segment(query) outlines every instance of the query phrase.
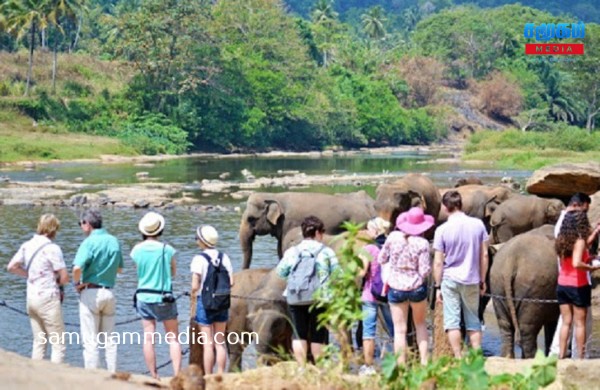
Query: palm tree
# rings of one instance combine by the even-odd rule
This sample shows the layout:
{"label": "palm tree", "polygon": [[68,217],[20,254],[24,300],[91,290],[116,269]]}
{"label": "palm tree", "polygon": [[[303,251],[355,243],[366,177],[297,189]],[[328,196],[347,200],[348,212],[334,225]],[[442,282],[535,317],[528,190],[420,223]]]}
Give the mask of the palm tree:
{"label": "palm tree", "polygon": [[26,85],[25,92],[25,96],[28,96],[32,76],[33,56],[35,45],[36,32],[47,28],[49,20],[48,17],[48,0],[9,0],[0,5],[0,14],[4,15],[6,20],[7,31],[12,34],[16,35],[17,39],[21,39],[25,35],[29,34],[30,39],[29,46],[29,60]]}
{"label": "palm tree", "polygon": [[[64,31],[61,25],[61,21],[74,21],[79,20],[83,11],[87,10],[86,5],[86,0],[48,0],[49,18],[50,23],[64,36]],[[53,53],[52,76],[52,93],[55,93],[56,89],[57,56],[58,44],[58,39],[55,39],[54,44]],[[80,21],[77,26],[80,27]]]}
{"label": "palm tree", "polygon": [[333,0],[318,0],[313,9],[312,14],[312,19],[315,24],[320,24],[327,23],[337,18],[338,14],[334,11],[333,4]]}
{"label": "palm tree", "polygon": [[572,124],[578,122],[582,116],[582,109],[580,104],[574,98],[565,91],[565,86],[568,82],[567,77],[561,72],[544,63],[540,77],[546,88],[542,95],[543,99],[548,103],[549,113],[555,120]]}
{"label": "palm tree", "polygon": [[362,24],[364,32],[372,39],[379,39],[383,38],[386,34],[384,23],[386,20],[385,16],[383,15],[384,11],[381,6],[376,6],[368,10],[365,14],[361,15]]}

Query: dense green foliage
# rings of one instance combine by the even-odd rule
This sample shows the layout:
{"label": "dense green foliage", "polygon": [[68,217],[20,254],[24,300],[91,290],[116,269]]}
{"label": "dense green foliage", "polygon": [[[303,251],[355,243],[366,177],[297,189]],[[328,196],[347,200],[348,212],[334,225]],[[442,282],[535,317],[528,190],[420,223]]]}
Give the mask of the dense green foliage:
{"label": "dense green foliage", "polygon": [[426,366],[415,366],[411,367],[397,366],[395,355],[388,354],[383,361],[381,384],[383,388],[394,390],[425,388],[460,389],[503,389],[536,390],[549,385],[555,381],[557,373],[557,357],[546,357],[542,351],[538,351],[531,367],[525,373],[494,375],[489,375],[484,368],[485,359],[481,350],[470,350],[460,359],[444,357],[431,362]]}
{"label": "dense green foliage", "polygon": [[[0,7],[0,53],[28,50],[28,68],[6,68],[0,79],[0,103],[46,123],[59,123],[72,131],[116,137],[144,153],[179,153],[189,150],[212,150],[219,151],[284,149],[292,150],[430,143],[444,136],[454,104],[439,97],[449,88],[469,89],[471,94],[492,101],[516,102],[510,109],[481,107],[481,111],[506,124],[526,130],[550,130],[557,122],[594,130],[600,107],[600,26],[586,24],[586,55],[571,63],[552,64],[523,56],[523,25],[528,22],[574,22],[569,15],[554,16],[543,11],[513,4],[498,8],[456,7],[451,0],[343,0],[231,0],[214,2],[206,0],[83,0],[53,1],[8,0]],[[80,67],[76,81],[61,73],[66,66],[55,54],[75,52],[97,58],[131,65],[134,69],[121,77],[122,85],[105,87],[106,77],[94,67]],[[53,51],[52,63],[42,72],[36,62],[40,55]],[[415,77],[414,63],[429,67],[424,77]],[[499,85],[506,94],[502,99],[495,99],[493,88]],[[40,81],[42,73],[52,73],[52,83]]]}

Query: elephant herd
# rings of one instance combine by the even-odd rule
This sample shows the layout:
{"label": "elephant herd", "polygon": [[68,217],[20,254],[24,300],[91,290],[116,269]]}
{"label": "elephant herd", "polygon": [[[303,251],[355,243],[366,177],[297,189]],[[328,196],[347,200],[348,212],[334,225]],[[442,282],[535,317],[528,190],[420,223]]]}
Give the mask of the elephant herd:
{"label": "elephant herd", "polygon": [[[228,332],[258,332],[260,344],[256,346],[258,354],[268,359],[275,351],[290,350],[292,330],[287,315],[287,308],[281,294],[286,284],[270,269],[250,269],[253,243],[256,236],[269,235],[276,237],[279,259],[286,249],[302,240],[299,224],[307,215],[315,215],[324,221],[327,237],[343,233],[341,226],[344,221],[365,222],[377,215],[393,223],[399,214],[415,206],[421,206],[426,213],[435,216],[437,227],[448,218],[441,205],[442,194],[450,189],[440,189],[425,175],[409,174],[392,182],[378,185],[375,200],[364,191],[332,195],[317,193],[288,192],[280,193],[254,193],[249,197],[241,220],[239,234],[243,255],[242,271],[235,274]],[[493,256],[489,273],[491,293],[494,297],[494,306],[501,334],[503,356],[513,356],[515,339],[521,346],[524,358],[535,355],[537,336],[541,328],[545,327],[547,337],[551,337],[559,314],[557,304],[541,303],[533,301],[554,299],[557,276],[556,255],[554,251],[552,227],[565,207],[561,200],[522,195],[505,186],[489,186],[478,184],[466,184],[452,189],[461,193],[464,213],[482,220],[489,231],[492,248],[500,248]],[[230,345],[231,369],[239,369],[244,345]],[[429,238],[433,237],[435,226],[424,234]],[[332,240],[333,246],[340,241]]]}

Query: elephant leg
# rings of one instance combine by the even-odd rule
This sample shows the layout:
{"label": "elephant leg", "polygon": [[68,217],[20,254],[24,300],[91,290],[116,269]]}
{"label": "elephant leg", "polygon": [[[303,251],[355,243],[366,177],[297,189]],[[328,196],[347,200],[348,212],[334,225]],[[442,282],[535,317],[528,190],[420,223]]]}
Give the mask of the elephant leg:
{"label": "elephant leg", "polygon": [[554,320],[553,321],[547,322],[544,325],[545,353],[547,357],[548,356],[550,352],[551,345],[553,341],[553,337],[555,333],[557,326],[557,322],[558,321]]}
{"label": "elephant leg", "polygon": [[521,326],[521,342],[522,358],[525,359],[534,358],[537,350],[537,337],[542,327],[536,326]]}
{"label": "elephant leg", "polygon": [[500,335],[502,341],[501,352],[501,357],[514,358],[515,329],[510,319],[510,315],[504,302],[494,299],[493,304],[497,319]]}
{"label": "elephant leg", "polygon": [[230,360],[229,368],[229,372],[237,372],[241,371],[242,360],[242,356],[245,346],[241,343],[229,344],[227,344],[229,355],[229,362]]}

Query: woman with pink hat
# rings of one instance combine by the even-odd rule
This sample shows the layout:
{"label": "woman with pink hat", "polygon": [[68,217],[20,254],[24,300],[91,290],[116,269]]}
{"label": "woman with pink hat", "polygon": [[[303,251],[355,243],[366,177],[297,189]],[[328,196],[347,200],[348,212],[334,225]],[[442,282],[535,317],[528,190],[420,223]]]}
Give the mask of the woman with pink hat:
{"label": "woman with pink hat", "polygon": [[426,325],[427,301],[427,290],[426,279],[431,270],[431,264],[429,242],[421,236],[434,225],[434,217],[425,214],[421,208],[413,207],[408,211],[399,215],[396,221],[396,230],[389,235],[378,257],[379,263],[384,264],[390,262],[390,267],[387,282],[389,286],[388,301],[390,305],[394,327],[394,353],[399,353],[398,364],[404,364],[406,360],[406,342],[407,324],[409,307],[412,308],[413,318],[416,332],[421,364],[426,365],[428,360],[428,333]]}

